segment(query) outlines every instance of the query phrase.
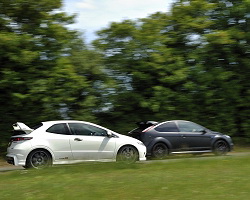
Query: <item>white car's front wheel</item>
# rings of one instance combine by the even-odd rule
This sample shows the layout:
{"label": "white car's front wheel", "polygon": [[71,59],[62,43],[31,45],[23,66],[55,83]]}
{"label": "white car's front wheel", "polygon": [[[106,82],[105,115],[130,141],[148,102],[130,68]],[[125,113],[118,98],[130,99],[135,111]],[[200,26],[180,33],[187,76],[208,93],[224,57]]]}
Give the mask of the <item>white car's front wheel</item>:
{"label": "white car's front wheel", "polygon": [[117,161],[120,162],[126,163],[129,164],[134,163],[138,160],[139,156],[138,150],[135,147],[131,146],[127,146],[129,145],[125,146],[121,147],[121,148],[118,152],[117,157]]}

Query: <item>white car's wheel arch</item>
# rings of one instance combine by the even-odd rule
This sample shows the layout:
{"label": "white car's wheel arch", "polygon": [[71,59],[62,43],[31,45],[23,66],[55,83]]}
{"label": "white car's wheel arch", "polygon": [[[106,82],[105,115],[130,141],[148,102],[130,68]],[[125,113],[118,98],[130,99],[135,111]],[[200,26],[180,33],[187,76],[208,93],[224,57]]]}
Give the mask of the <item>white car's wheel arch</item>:
{"label": "white car's wheel arch", "polygon": [[140,154],[138,149],[135,145],[131,144],[123,144],[125,145],[121,145],[118,149],[116,153],[116,155],[115,160],[118,161],[119,159],[118,160],[119,154],[122,148],[123,149],[125,147],[131,147],[135,149],[138,156],[137,158],[137,162],[139,160],[139,156]]}
{"label": "white car's wheel arch", "polygon": [[36,150],[44,150],[46,151],[50,154],[52,162],[53,165],[53,160],[54,162],[55,158],[54,154],[52,150],[46,146],[42,146],[38,145],[40,146],[35,146],[31,149],[30,150],[28,154],[27,153],[26,162],[28,157],[32,152],[34,152]]}

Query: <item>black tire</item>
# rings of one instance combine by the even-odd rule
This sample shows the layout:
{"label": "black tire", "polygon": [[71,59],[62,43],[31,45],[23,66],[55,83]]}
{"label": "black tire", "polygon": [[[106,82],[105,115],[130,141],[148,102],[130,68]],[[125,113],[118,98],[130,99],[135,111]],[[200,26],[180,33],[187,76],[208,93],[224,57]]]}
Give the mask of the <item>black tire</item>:
{"label": "black tire", "polygon": [[169,153],[169,149],[168,149],[167,145],[166,145],[163,143],[158,143],[154,145],[152,149],[152,157],[155,159],[163,159],[167,157]]}
{"label": "black tire", "polygon": [[125,146],[121,147],[117,154],[117,159],[115,159],[119,162],[125,163],[128,164],[134,163],[139,160],[139,155],[138,151],[135,147],[127,145],[128,146]]}
{"label": "black tire", "polygon": [[25,168],[34,168],[38,169],[48,167],[52,165],[52,159],[50,153],[46,150],[42,149],[38,149],[33,151],[28,155],[28,159],[27,157]]}
{"label": "black tire", "polygon": [[229,151],[229,147],[226,141],[222,140],[217,140],[219,141],[216,141],[213,147],[213,151],[215,155],[221,156],[222,155],[226,155]]}

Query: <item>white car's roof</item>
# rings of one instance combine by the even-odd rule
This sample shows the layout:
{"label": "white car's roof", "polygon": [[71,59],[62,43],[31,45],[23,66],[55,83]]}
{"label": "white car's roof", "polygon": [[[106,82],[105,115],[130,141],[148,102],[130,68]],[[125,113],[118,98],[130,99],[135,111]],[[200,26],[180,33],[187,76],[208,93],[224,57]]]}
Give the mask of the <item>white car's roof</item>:
{"label": "white car's roof", "polygon": [[89,122],[77,120],[53,120],[51,121],[44,121],[41,123],[63,123],[61,122],[65,123],[76,122],[91,123]]}
{"label": "white car's roof", "polygon": [[55,120],[53,121],[45,121],[41,123],[49,125],[47,124],[50,124],[51,125],[59,123],[81,123],[90,124],[98,126],[101,126],[90,122],[77,120]]}
{"label": "white car's roof", "polygon": [[75,120],[56,120],[52,121],[48,121],[40,122],[47,127],[53,125],[53,124],[62,123],[82,123],[91,125],[104,129],[109,130],[109,129],[94,123],[89,122],[85,121]]}

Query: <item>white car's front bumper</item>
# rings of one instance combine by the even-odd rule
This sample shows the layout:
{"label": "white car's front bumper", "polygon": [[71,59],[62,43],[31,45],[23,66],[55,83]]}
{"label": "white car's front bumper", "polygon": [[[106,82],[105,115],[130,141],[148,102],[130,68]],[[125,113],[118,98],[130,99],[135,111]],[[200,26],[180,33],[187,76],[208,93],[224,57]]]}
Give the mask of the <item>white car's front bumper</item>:
{"label": "white car's front bumper", "polygon": [[146,146],[142,146],[142,145],[138,148],[139,152],[139,161],[145,161],[146,159]]}

